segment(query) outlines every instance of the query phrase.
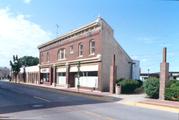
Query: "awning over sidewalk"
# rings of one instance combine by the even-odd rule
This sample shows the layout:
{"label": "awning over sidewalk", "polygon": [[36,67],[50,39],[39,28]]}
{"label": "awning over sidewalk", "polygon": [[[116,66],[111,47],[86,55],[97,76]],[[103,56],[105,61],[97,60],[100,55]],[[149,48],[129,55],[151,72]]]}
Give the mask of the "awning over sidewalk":
{"label": "awning over sidewalk", "polygon": [[[80,71],[98,71],[98,64],[90,64],[92,65],[88,64],[90,65],[81,65],[80,67]],[[73,66],[70,67],[70,72],[77,72],[78,70],[77,65]]]}

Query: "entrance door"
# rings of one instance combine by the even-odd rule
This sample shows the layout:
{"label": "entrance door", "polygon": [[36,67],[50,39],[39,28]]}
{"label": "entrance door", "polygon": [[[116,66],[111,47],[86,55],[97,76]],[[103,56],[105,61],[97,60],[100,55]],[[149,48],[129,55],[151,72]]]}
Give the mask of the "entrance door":
{"label": "entrance door", "polygon": [[75,72],[70,72],[69,75],[69,79],[68,84],[69,82],[70,87],[75,87]]}

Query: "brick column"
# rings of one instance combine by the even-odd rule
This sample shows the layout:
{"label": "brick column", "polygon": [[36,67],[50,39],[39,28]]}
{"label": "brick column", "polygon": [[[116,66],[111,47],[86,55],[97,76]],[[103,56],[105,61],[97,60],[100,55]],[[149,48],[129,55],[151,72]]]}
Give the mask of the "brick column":
{"label": "brick column", "polygon": [[40,84],[41,76],[41,69],[39,65],[38,79],[37,85],[38,84]]}
{"label": "brick column", "polygon": [[53,70],[51,65],[49,68],[49,79],[50,85],[52,85],[53,75]]}
{"label": "brick column", "polygon": [[52,84],[55,88],[56,84],[56,77],[57,79],[56,72],[56,66],[54,64],[53,69],[53,80]]}
{"label": "brick column", "polygon": [[165,90],[166,84],[169,78],[169,63],[165,62],[167,61],[167,48],[163,48],[163,60],[161,64],[160,65],[160,83],[159,98],[160,100],[164,100],[165,98]]}
{"label": "brick column", "polygon": [[111,94],[115,93],[115,89],[116,79],[116,72],[117,68],[115,64],[115,54],[112,59],[112,64],[110,68],[110,92]]}
{"label": "brick column", "polygon": [[66,86],[67,88],[70,87],[70,82],[69,84],[70,80],[69,81],[70,77],[70,75],[69,77],[70,73],[69,75],[70,67],[68,63],[66,63]]}
{"label": "brick column", "polygon": [[102,84],[102,63],[100,61],[98,64],[98,88],[96,88],[100,91],[104,90],[103,89]]}

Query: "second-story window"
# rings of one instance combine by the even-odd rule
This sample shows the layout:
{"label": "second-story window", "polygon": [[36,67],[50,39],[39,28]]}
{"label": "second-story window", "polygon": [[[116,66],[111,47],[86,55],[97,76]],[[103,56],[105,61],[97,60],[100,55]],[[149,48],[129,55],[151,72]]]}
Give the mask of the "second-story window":
{"label": "second-story window", "polygon": [[46,55],[46,62],[49,62],[50,56],[49,57],[49,52],[47,52]]}
{"label": "second-story window", "polygon": [[73,45],[71,45],[70,48],[70,54],[73,54],[74,53],[73,49]]}
{"label": "second-story window", "polygon": [[90,40],[89,45],[89,52],[91,55],[95,54],[95,41],[94,40]]}
{"label": "second-story window", "polygon": [[60,60],[65,59],[65,49],[63,48],[64,49],[60,49],[58,52],[58,59]]}
{"label": "second-story window", "polygon": [[81,43],[80,42],[78,47],[79,55],[79,56],[83,56],[83,44]]}
{"label": "second-story window", "polygon": [[44,58],[43,57],[43,53],[41,51],[40,56],[40,60],[42,63]]}

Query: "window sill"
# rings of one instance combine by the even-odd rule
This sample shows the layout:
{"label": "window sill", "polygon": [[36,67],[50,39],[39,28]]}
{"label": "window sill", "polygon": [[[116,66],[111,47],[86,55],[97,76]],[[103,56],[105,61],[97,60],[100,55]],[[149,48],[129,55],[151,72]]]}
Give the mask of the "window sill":
{"label": "window sill", "polygon": [[80,55],[79,57],[78,55],[78,58],[82,58],[83,56],[84,55]]}
{"label": "window sill", "polygon": [[65,58],[63,59],[58,59],[58,61],[63,61],[67,59]]}
{"label": "window sill", "polygon": [[95,53],[91,53],[93,54],[89,54],[89,56],[95,56]]}

